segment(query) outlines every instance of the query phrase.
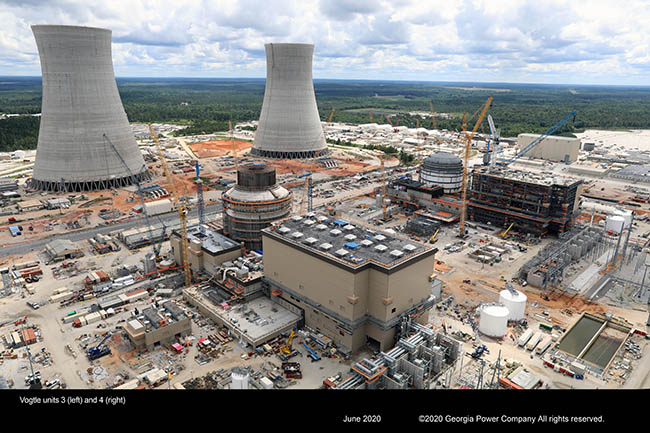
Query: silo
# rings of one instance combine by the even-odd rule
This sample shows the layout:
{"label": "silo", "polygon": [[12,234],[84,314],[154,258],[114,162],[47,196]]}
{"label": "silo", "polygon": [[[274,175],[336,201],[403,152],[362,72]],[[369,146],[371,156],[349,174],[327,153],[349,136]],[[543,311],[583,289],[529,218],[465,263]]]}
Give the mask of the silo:
{"label": "silo", "polygon": [[512,321],[516,321],[523,320],[525,316],[525,311],[527,299],[527,296],[523,293],[517,290],[513,293],[508,290],[501,290],[500,295],[499,302],[503,304],[509,311],[508,320]]}
{"label": "silo", "polygon": [[262,239],[261,230],[269,226],[275,221],[287,217],[291,211],[292,193],[276,183],[276,169],[265,164],[250,164],[239,167],[237,174],[237,184],[222,194],[223,210],[223,228],[224,234],[234,240],[245,243],[246,249],[253,250],[262,248]]}
{"label": "silo", "polygon": [[328,150],[324,137],[315,97],[312,75],[312,61],[314,46],[310,44],[271,43],[265,45],[267,64],[267,75],[264,99],[259,122],[251,154],[268,158],[292,159],[311,158],[316,154],[321,155],[327,154]]}
{"label": "silo", "polygon": [[483,304],[480,308],[479,331],[485,335],[496,338],[501,338],[505,336],[507,329],[507,325],[509,314],[509,309],[500,303]]}
{"label": "silo", "polygon": [[462,182],[463,166],[461,159],[455,155],[447,152],[438,152],[431,155],[425,159],[420,169],[420,182],[424,183],[428,186],[441,185],[444,189],[444,193],[456,193],[461,191]]}
{"label": "silo", "polygon": [[[36,158],[32,178],[29,183],[32,188],[45,191],[58,191],[77,192],[107,189],[125,186],[133,183],[134,179],[147,180],[149,175],[122,105],[114,75],[111,53],[111,30],[97,28],[53,25],[34,25],[32,29],[38,49],[41,63],[43,91],[40,127]],[[112,145],[104,137],[105,133]]]}
{"label": "silo", "polygon": [[621,209],[616,209],[613,213],[614,216],[619,216],[623,218],[624,220],[624,229],[628,228],[632,222],[632,211]]}

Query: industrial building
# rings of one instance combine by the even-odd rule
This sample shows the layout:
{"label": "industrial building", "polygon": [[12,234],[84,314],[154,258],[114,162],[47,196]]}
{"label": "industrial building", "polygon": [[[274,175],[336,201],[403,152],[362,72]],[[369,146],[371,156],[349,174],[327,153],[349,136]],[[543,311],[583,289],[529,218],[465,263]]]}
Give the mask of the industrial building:
{"label": "industrial building", "polygon": [[[577,161],[578,156],[581,145],[580,138],[556,136],[548,136],[541,141],[534,147],[526,153],[527,157],[542,159],[555,162],[561,162],[568,163]],[[535,140],[541,136],[538,134],[519,134],[517,138],[517,145],[519,149],[523,149]]]}
{"label": "industrial building", "polygon": [[99,190],[120,187],[148,179],[149,174],[131,129],[119,95],[114,75],[111,53],[111,31],[97,28],[53,25],[36,25],[32,27],[40,57],[43,85],[42,114],[33,177],[28,183],[31,188],[46,191],[75,192]]}
{"label": "industrial building", "polygon": [[441,186],[444,190],[444,194],[457,193],[461,192],[463,171],[463,164],[460,158],[453,154],[446,152],[436,152],[425,159],[420,168],[420,181],[428,186]]}
{"label": "industrial building", "polygon": [[[225,262],[231,261],[241,256],[241,246],[236,242],[220,233],[218,227],[212,223],[208,223],[201,227],[198,225],[188,227],[187,230],[189,245],[189,255],[190,267],[193,272],[205,272],[210,275],[215,274],[218,268]],[[177,264],[184,265],[181,243],[181,235],[178,230],[174,230],[170,237],[170,242],[174,258]]]}
{"label": "industrial building", "polygon": [[253,145],[250,154],[263,157],[286,159],[312,158],[316,155],[322,156],[328,153],[315,97],[312,75],[312,60],[314,48],[312,44],[270,43],[265,45],[267,65],[267,75],[265,93],[260,118]]}
{"label": "industrial building", "polygon": [[64,239],[55,239],[45,245],[45,252],[48,257],[50,262],[55,262],[83,256],[84,254],[82,250],[76,247],[72,241]]}
{"label": "industrial building", "polygon": [[125,327],[126,334],[138,350],[154,350],[158,345],[175,342],[180,338],[192,334],[191,323],[191,319],[185,314],[181,308],[172,301],[167,301],[159,306],[153,305],[153,306],[142,310],[142,314],[128,321]]}
{"label": "industrial building", "polygon": [[492,225],[497,228],[507,228],[510,224],[514,224],[513,229],[525,233],[529,233],[535,236],[542,236],[548,233],[561,233],[569,229],[577,215],[582,187],[582,180],[553,175],[539,174],[507,168],[492,168],[482,167],[473,170],[469,201],[467,207],[468,219],[475,222]]}
{"label": "industrial building", "polygon": [[232,239],[244,243],[248,250],[262,250],[262,239],[261,230],[271,225],[274,221],[286,218],[291,213],[292,197],[292,192],[277,184],[275,168],[262,164],[250,164],[238,168],[236,185],[222,193],[224,234]]}
{"label": "industrial building", "polygon": [[307,326],[331,338],[339,348],[356,351],[366,344],[383,351],[394,344],[397,327],[402,317],[412,317],[425,323],[428,319],[428,312],[433,305],[432,284],[429,278],[432,273],[437,249],[410,241],[392,234],[376,232],[364,227],[356,227],[347,222],[312,213],[304,216],[296,216],[263,230],[265,280],[269,291],[279,304],[299,313]]}

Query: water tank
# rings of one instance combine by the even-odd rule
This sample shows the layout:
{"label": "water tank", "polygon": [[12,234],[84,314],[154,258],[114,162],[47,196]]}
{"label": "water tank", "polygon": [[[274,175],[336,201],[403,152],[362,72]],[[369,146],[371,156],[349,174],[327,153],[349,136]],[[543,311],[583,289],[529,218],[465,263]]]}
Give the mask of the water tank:
{"label": "water tank", "polygon": [[426,158],[423,163],[420,170],[420,181],[428,186],[432,186],[439,185],[443,187],[445,193],[453,193],[461,191],[462,181],[463,165],[461,159],[455,155],[447,152],[437,152]]}
{"label": "water tank", "polygon": [[623,231],[625,220],[622,216],[615,215],[607,216],[605,228],[607,232],[620,233]]}
{"label": "water tank", "polygon": [[627,229],[630,225],[632,221],[632,212],[628,210],[617,209],[613,212],[612,216],[619,216],[623,218],[625,220],[624,225],[624,229]]}
{"label": "water tank", "polygon": [[508,290],[502,290],[500,294],[499,302],[503,304],[509,311],[508,320],[512,321],[516,321],[523,320],[525,315],[525,311],[527,299],[527,296],[523,293],[517,290],[515,295]]}
{"label": "water tank", "polygon": [[231,370],[232,372],[231,377],[232,381],[231,385],[231,389],[249,389],[249,374],[246,370],[236,367]]}
{"label": "water tank", "polygon": [[510,313],[507,307],[502,304],[487,304],[480,307],[479,331],[483,334],[491,337],[500,338],[504,337],[506,333],[508,318]]}

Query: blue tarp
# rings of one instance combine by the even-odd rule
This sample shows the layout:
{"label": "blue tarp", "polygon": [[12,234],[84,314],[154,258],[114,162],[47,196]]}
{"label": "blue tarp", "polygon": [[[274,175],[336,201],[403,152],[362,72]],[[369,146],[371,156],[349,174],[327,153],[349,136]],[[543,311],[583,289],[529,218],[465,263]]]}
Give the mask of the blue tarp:
{"label": "blue tarp", "polygon": [[338,220],[338,219],[333,221],[334,223],[335,224],[340,226],[341,227],[348,225],[348,222],[342,220]]}
{"label": "blue tarp", "polygon": [[359,244],[353,242],[349,242],[345,244],[345,246],[351,249],[354,249],[360,246]]}

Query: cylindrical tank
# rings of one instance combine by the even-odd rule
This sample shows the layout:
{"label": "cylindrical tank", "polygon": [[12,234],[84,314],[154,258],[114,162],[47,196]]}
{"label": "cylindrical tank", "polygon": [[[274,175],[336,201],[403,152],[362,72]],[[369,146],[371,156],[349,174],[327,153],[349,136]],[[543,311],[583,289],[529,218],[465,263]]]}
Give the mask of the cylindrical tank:
{"label": "cylindrical tank", "polygon": [[117,188],[132,184],[135,180],[144,181],[149,179],[149,175],[122,105],[114,75],[111,51],[111,31],[106,29],[72,26],[50,25],[33,25],[32,29],[37,45],[41,63],[43,88],[42,111],[36,157],[32,178],[29,182],[29,186],[38,190],[76,192]]}
{"label": "cylindrical tank", "polygon": [[509,309],[502,304],[487,304],[480,307],[479,331],[485,335],[492,337],[499,338],[504,337],[506,333],[509,314]]}
{"label": "cylindrical tank", "polygon": [[615,216],[619,216],[623,218],[624,220],[624,229],[627,229],[630,225],[632,221],[632,212],[628,210],[618,209],[616,209],[613,214]]}
{"label": "cylindrical tank", "polygon": [[508,290],[502,290],[500,294],[499,302],[503,304],[509,311],[508,320],[512,321],[516,321],[523,320],[525,316],[525,311],[527,299],[527,296],[523,293],[517,290],[515,295]]}
{"label": "cylindrical tank", "polygon": [[608,216],[606,220],[606,224],[605,228],[607,232],[620,233],[624,230],[625,219],[621,216],[613,215],[612,216]]}
{"label": "cylindrical tank", "polygon": [[249,374],[246,370],[236,367],[232,369],[231,379],[232,379],[231,385],[231,389],[249,389]]}
{"label": "cylindrical tank", "polygon": [[324,137],[315,97],[312,75],[312,60],[314,48],[312,44],[270,43],[265,45],[267,65],[267,77],[264,98],[260,118],[253,145],[250,153],[262,157],[287,159],[307,158],[327,154],[328,150]]}
{"label": "cylindrical tank", "polygon": [[461,192],[463,167],[461,159],[455,155],[447,152],[438,152],[431,155],[425,159],[420,169],[420,181],[428,186],[439,185],[443,187],[445,193]]}

